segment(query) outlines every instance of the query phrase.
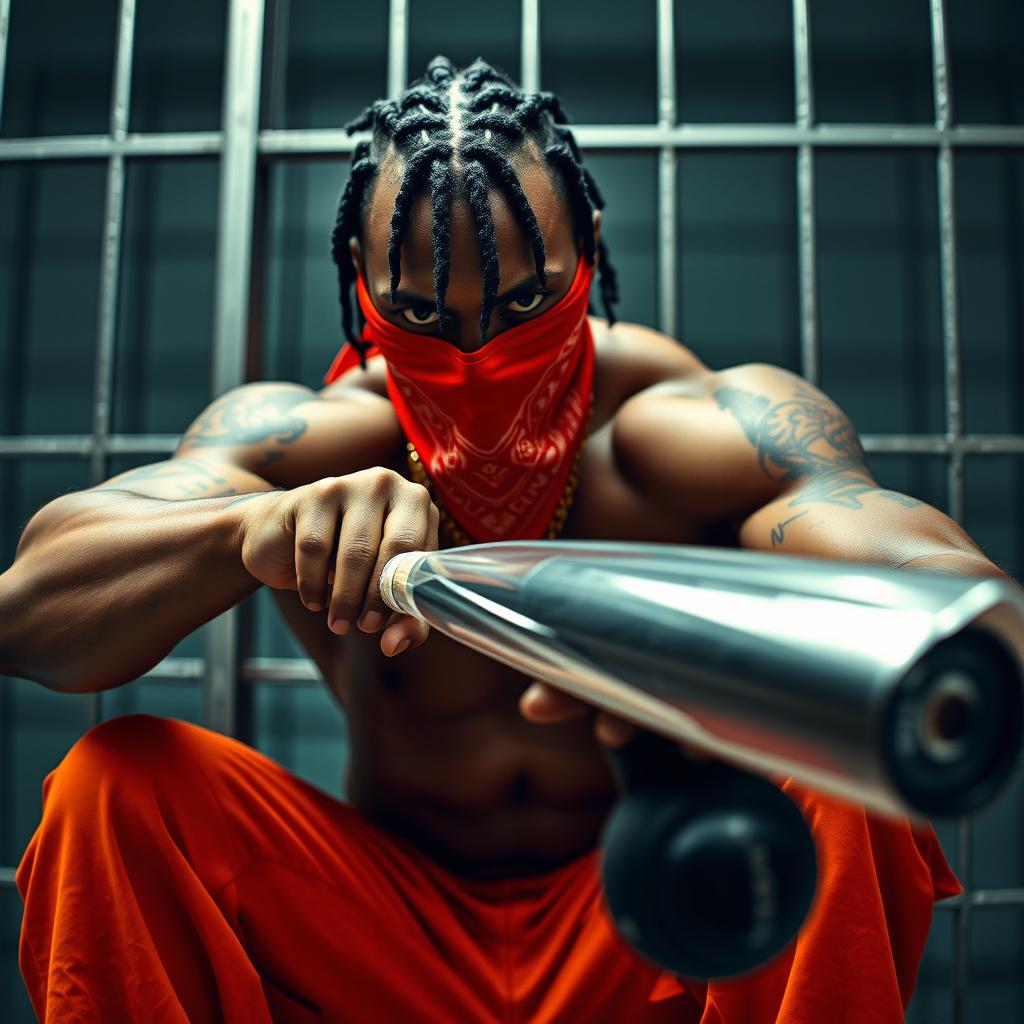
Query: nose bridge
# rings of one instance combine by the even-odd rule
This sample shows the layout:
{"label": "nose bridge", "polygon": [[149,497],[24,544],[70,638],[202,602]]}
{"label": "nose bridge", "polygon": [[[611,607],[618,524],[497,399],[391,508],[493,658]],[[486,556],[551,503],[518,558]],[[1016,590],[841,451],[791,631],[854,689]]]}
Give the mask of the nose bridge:
{"label": "nose bridge", "polygon": [[[443,332],[443,337],[464,352],[471,352],[481,347],[493,332],[489,329],[486,336],[481,337],[480,323],[481,307],[481,297],[479,292],[474,296],[468,296],[457,305],[449,302],[448,307],[452,314]],[[491,321],[493,325],[493,315]]]}
{"label": "nose bridge", "polygon": [[452,339],[462,351],[467,352],[474,351],[482,346],[486,338],[481,338],[480,323],[480,312],[478,307],[471,315],[460,317],[459,326],[456,332],[456,336]]}

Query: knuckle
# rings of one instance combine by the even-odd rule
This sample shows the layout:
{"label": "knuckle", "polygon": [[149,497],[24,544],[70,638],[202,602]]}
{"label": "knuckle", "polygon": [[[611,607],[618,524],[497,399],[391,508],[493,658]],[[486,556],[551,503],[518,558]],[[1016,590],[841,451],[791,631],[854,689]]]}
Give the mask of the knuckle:
{"label": "knuckle", "polygon": [[358,569],[377,559],[377,548],[365,541],[349,541],[341,553],[341,562],[343,567],[349,569]]}
{"label": "knuckle", "polygon": [[397,552],[417,549],[423,543],[423,532],[410,527],[406,527],[396,531],[389,537],[388,550]]}
{"label": "knuckle", "polygon": [[345,493],[346,487],[345,477],[325,477],[309,485],[310,490],[315,498],[322,500],[332,500]]}
{"label": "knuckle", "polygon": [[396,483],[404,480],[397,472],[385,467],[375,467],[367,471],[369,487],[374,494],[379,496],[390,492],[395,487]]}
{"label": "knuckle", "polygon": [[426,488],[420,484],[403,479],[404,489],[411,501],[424,511],[433,504]]}
{"label": "knuckle", "polygon": [[327,541],[323,536],[312,533],[304,533],[297,540],[296,545],[300,553],[312,556],[319,556],[325,554],[328,549]]}

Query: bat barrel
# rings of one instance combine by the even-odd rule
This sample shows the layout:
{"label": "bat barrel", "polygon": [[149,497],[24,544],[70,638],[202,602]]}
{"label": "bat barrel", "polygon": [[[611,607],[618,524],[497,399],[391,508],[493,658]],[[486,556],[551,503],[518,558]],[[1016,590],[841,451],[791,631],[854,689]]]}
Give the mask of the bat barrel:
{"label": "bat barrel", "polygon": [[976,811],[1002,790],[1018,759],[1024,715],[1024,603],[1017,588],[998,582],[748,552],[652,545],[517,542],[399,556],[385,569],[381,589],[391,606],[418,615],[450,637],[639,724],[760,774],[792,776],[814,787],[891,815],[954,816]]}

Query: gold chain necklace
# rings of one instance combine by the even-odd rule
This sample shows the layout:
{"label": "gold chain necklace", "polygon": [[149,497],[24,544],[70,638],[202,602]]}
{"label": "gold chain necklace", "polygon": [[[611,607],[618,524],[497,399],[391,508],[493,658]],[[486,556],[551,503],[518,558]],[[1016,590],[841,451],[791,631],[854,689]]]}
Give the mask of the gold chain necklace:
{"label": "gold chain necklace", "polygon": [[[429,492],[434,505],[438,508],[440,524],[445,528],[457,547],[476,543],[457,523],[440,501],[435,485],[424,468],[421,458],[414,445],[409,441],[406,446],[408,463],[411,479],[425,487]],[[573,459],[564,490],[555,509],[551,520],[544,535],[544,539],[555,540],[562,532],[578,486],[580,466],[585,443],[582,439]]]}

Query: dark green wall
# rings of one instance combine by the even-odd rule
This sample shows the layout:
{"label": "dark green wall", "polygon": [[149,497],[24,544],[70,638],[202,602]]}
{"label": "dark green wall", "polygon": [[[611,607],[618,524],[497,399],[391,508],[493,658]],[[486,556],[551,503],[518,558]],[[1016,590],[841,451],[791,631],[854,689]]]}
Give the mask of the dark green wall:
{"label": "dark green wall", "polygon": [[[865,433],[942,433],[944,426],[935,161],[928,151],[832,151],[816,158],[819,292],[823,383]],[[102,164],[0,166],[0,435],[86,433],[90,429],[104,172]],[[678,334],[711,366],[761,359],[799,369],[799,315],[794,152],[731,150],[680,154],[678,185]],[[118,433],[175,433],[208,399],[218,174],[216,161],[132,163],[128,177],[113,416]],[[1024,434],[1024,152],[971,151],[955,158],[966,425],[970,432]],[[262,168],[266,215],[263,376],[317,384],[338,345],[336,283],[326,243],[347,164],[328,160],[280,163]],[[816,116],[830,122],[931,122],[928,0],[811,0]],[[677,0],[677,104],[685,122],[790,122],[794,103],[790,0]],[[116,9],[114,1],[13,0],[2,137],[106,132]],[[345,0],[292,0],[273,61],[282,73],[264,90],[264,125],[281,128],[337,128],[386,89],[387,5]],[[559,92],[576,122],[650,124],[656,114],[655,3],[563,0],[542,5],[542,86]],[[226,15],[223,2],[139,0],[131,121],[132,131],[200,131],[219,127]],[[25,682],[0,680],[0,864],[15,864],[39,816],[39,783],[83,729],[84,703]],[[1016,0],[954,0],[949,4],[954,114],[963,123],[1024,124],[1024,7]],[[608,200],[604,234],[623,281],[622,318],[656,326],[659,295],[656,238],[657,159],[652,153],[599,152],[587,159]],[[316,686],[263,684],[255,694],[256,745],[333,793],[339,792],[346,726],[330,699]],[[410,72],[417,75],[437,51],[464,63],[480,55],[518,74],[519,6],[410,0]],[[995,560],[1024,576],[1024,457],[975,457],[966,467],[967,526]],[[1008,909],[975,914],[970,1020],[1024,1020],[1024,912]],[[85,460],[0,460],[0,568],[9,564],[20,529],[33,510],[60,492],[87,484]],[[1024,887],[1024,822],[1021,785],[977,821],[973,885]],[[951,915],[939,913],[909,1020],[937,1024],[950,1019]],[[149,712],[199,720],[199,691],[192,684],[143,684],[104,696],[104,714]],[[947,509],[945,464],[940,457],[892,455],[871,459],[880,480]],[[0,888],[0,1019],[30,1020],[14,961],[19,905],[13,890]],[[250,654],[300,657],[265,593],[253,598]],[[192,636],[177,653],[200,655],[202,637]],[[952,857],[953,829],[939,829]],[[144,460],[119,459],[112,473]]]}

